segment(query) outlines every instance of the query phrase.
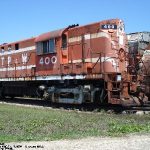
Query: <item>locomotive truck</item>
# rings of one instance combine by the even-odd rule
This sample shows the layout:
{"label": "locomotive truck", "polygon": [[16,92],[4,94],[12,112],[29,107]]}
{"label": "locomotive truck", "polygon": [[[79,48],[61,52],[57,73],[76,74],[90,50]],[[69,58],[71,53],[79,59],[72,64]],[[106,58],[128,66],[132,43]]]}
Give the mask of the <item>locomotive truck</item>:
{"label": "locomotive truck", "polygon": [[135,79],[135,75],[129,72],[128,41],[124,29],[124,22],[119,19],[110,19],[82,26],[74,24],[62,29],[48,32],[35,37],[10,43],[5,43],[0,45],[1,52],[0,53],[0,97],[3,98],[6,96],[13,97],[24,97],[22,96],[39,97],[51,102],[76,104],[89,103],[104,103],[125,105],[142,105],[148,101],[147,97],[142,89],[138,90],[137,91],[140,79]]}

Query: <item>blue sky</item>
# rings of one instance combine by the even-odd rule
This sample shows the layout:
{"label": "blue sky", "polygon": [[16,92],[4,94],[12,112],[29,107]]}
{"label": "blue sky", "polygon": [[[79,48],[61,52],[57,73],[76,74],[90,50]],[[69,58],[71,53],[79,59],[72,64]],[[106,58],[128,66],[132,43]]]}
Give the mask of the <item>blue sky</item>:
{"label": "blue sky", "polygon": [[107,19],[112,18],[120,18],[124,20],[127,33],[139,31],[150,31],[150,0],[108,0],[0,0],[0,44],[7,43],[28,38],[39,35],[39,34],[57,29],[66,27],[69,25],[78,23],[82,25]]}

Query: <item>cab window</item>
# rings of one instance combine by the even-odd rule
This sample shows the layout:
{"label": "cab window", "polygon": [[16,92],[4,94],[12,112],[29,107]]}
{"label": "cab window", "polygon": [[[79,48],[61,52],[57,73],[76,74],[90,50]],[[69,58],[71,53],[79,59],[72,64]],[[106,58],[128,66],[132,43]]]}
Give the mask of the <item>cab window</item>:
{"label": "cab window", "polygon": [[48,53],[49,51],[49,41],[45,41],[41,44],[43,44],[43,53]]}
{"label": "cab window", "polygon": [[67,47],[67,38],[66,34],[63,34],[62,37],[62,49],[68,48]]}
{"label": "cab window", "polygon": [[15,46],[15,50],[19,50],[19,43],[16,43]]}
{"label": "cab window", "polygon": [[43,54],[51,53],[55,53],[56,49],[55,51],[55,39],[51,39],[49,40],[48,40],[36,43],[37,53],[38,55]]}
{"label": "cab window", "polygon": [[38,42],[37,44],[36,42],[36,47],[37,55],[39,55],[43,53],[42,50],[43,52],[42,43],[43,42]]}
{"label": "cab window", "polygon": [[49,53],[54,53],[55,51],[55,39],[50,39],[49,42]]}

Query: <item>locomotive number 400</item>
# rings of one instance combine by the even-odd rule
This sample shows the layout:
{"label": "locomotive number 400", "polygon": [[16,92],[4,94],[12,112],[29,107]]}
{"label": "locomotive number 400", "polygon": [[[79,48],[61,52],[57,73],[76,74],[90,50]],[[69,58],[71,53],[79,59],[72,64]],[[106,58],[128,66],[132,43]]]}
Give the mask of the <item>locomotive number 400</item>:
{"label": "locomotive number 400", "polygon": [[42,57],[40,58],[39,63],[40,65],[44,65],[55,64],[57,61],[57,57],[55,56],[51,56],[53,57],[44,57],[46,58]]}

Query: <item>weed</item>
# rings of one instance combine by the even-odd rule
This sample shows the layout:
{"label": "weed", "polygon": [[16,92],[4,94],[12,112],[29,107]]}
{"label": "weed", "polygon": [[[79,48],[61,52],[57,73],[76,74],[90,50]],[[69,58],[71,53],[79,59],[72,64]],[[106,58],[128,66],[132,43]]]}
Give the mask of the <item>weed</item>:
{"label": "weed", "polygon": [[150,132],[150,115],[144,115],[139,117],[133,114],[134,115],[109,114],[102,110],[98,113],[85,113],[75,111],[53,110],[51,109],[31,108],[16,106],[12,106],[4,104],[0,104],[0,142],[21,141],[25,141],[50,140],[80,138],[90,136],[118,136],[130,133],[135,133],[139,132],[141,133]]}

